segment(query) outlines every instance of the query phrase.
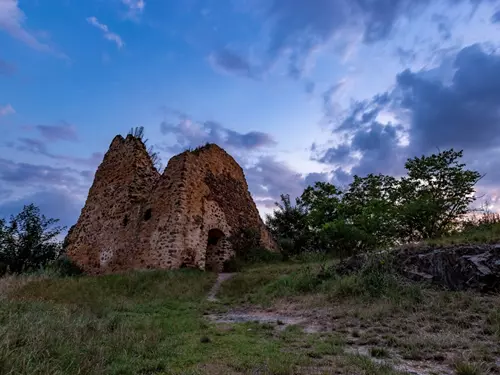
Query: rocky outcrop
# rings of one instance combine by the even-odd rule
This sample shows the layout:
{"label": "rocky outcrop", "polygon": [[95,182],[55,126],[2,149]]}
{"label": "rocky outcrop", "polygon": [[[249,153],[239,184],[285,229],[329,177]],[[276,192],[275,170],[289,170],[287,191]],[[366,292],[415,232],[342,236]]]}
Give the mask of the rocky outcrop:
{"label": "rocky outcrop", "polygon": [[445,248],[430,248],[423,250],[406,249],[397,253],[395,263],[403,276],[415,281],[425,281],[444,286],[452,290],[461,290],[472,289],[484,292],[493,291],[500,291],[500,245],[465,245]]}
{"label": "rocky outcrop", "polygon": [[[379,256],[389,256],[395,271],[406,278],[414,281],[431,283],[453,290],[474,290],[483,292],[500,291],[500,245],[463,245],[438,248],[424,246],[401,249],[379,254]],[[341,263],[336,270],[340,273],[345,274],[360,270],[366,263],[368,255],[357,255]]]}
{"label": "rocky outcrop", "polygon": [[195,268],[220,270],[224,262],[235,254],[240,243],[239,237],[243,231],[251,230],[258,235],[260,245],[270,249],[277,249],[275,244],[262,221],[249,192],[243,171],[233,158],[217,145],[210,144],[192,151],[187,151],[171,158],[162,175],[155,169],[144,144],[139,138],[129,135],[125,138],[119,136],[115,137],[99,168],[78,222],[70,231],[66,240],[67,254],[86,271],[92,273],[106,273],[131,269],[197,267]]}

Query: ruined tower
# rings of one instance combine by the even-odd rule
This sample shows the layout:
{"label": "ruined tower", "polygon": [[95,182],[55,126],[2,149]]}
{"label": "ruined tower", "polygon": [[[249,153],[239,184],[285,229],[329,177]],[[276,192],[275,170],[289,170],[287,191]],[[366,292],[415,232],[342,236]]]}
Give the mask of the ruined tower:
{"label": "ruined tower", "polygon": [[134,269],[158,268],[163,269],[186,267],[215,270],[221,270],[223,263],[241,249],[241,236],[245,233],[252,233],[261,246],[273,250],[276,246],[261,219],[249,192],[243,171],[233,158],[217,145],[210,144],[192,151],[186,151],[171,158],[163,174],[157,172],[142,140],[129,134],[126,138],[116,136],[97,171],[85,205],[77,223],[70,231],[67,238],[67,254],[86,271],[92,273],[104,273]]}

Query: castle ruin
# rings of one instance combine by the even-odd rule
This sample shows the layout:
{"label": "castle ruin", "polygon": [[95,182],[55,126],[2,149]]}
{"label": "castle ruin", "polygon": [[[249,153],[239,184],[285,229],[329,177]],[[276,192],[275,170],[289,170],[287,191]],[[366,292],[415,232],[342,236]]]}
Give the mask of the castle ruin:
{"label": "castle ruin", "polygon": [[77,224],[71,228],[66,240],[66,249],[68,256],[89,273],[106,273],[137,269],[171,269],[185,267],[221,271],[225,261],[234,256],[236,252],[243,251],[241,237],[249,231],[255,234],[260,246],[273,250],[276,246],[261,219],[249,192],[243,171],[234,159],[216,144],[210,144],[192,151],[186,151],[171,158],[162,175],[157,171],[141,139],[129,134],[126,138],[116,136],[97,171],[85,205]]}

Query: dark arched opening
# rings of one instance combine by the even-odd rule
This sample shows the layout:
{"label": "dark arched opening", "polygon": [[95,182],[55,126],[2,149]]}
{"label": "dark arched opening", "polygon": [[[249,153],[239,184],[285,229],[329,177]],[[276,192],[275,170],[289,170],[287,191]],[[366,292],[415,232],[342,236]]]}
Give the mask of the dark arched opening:
{"label": "dark arched opening", "polygon": [[221,265],[221,260],[219,259],[223,254],[223,249],[221,248],[221,244],[225,236],[223,232],[219,229],[211,229],[208,233],[208,237],[207,244],[205,260],[205,269],[211,271],[220,271]]}

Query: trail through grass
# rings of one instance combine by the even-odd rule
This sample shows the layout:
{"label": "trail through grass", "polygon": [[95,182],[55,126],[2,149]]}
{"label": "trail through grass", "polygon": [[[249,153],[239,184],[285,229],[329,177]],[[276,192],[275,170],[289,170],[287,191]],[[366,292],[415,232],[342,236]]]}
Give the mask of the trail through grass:
{"label": "trail through grass", "polygon": [[[335,374],[360,374],[373,375],[396,374],[400,361],[416,361],[428,366],[440,366],[454,371],[455,356],[461,355],[460,368],[475,368],[494,373],[496,360],[500,357],[499,297],[425,290],[389,276],[373,274],[339,277],[331,272],[331,261],[313,262],[304,264],[286,263],[251,267],[223,283],[216,302],[206,301],[217,275],[191,270],[134,272],[128,274],[93,277],[33,279],[21,282],[0,303],[0,374]],[[285,316],[299,317],[305,324],[295,325],[281,321],[233,323],[216,323],[209,320],[208,315],[235,309],[263,313],[269,309]],[[352,348],[366,348],[367,355],[361,356]]]}

